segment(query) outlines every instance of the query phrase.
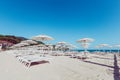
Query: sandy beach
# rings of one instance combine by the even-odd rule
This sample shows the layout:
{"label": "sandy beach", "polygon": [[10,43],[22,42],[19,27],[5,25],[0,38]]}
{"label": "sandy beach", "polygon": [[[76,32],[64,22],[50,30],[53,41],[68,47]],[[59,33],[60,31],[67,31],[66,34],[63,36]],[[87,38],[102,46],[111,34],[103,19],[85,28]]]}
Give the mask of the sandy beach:
{"label": "sandy beach", "polygon": [[97,55],[93,54],[90,54],[91,58],[86,60],[87,61],[82,61],[78,59],[74,59],[67,56],[52,56],[51,55],[52,59],[50,63],[46,63],[32,66],[29,68],[20,63],[14,56],[5,52],[1,52],[0,57],[1,61],[0,59],[0,79],[3,80],[117,80],[117,77],[116,79],[115,74],[113,74],[115,70],[114,69],[114,56],[113,54],[102,56]]}

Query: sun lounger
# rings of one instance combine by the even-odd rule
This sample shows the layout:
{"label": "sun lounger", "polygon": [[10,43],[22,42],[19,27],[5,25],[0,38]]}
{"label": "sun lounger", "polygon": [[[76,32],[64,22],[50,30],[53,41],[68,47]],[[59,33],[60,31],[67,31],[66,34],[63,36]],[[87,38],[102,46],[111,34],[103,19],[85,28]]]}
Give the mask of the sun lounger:
{"label": "sun lounger", "polygon": [[46,57],[34,56],[23,56],[21,57],[17,57],[19,61],[25,65],[25,66],[30,67],[31,65],[31,63],[43,61],[48,61],[49,63],[51,58]]}

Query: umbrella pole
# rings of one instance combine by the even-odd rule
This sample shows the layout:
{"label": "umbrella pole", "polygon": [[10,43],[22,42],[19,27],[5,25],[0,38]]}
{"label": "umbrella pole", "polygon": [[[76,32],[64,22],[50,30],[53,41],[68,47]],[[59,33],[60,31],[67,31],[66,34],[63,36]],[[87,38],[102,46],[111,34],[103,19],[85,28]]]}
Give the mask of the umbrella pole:
{"label": "umbrella pole", "polygon": [[87,57],[86,52],[87,52],[87,48],[85,48],[84,52],[84,56]]}
{"label": "umbrella pole", "polygon": [[105,53],[105,48],[103,52]]}
{"label": "umbrella pole", "polygon": [[112,52],[111,48],[110,50],[110,54]]}
{"label": "umbrella pole", "polygon": [[118,48],[118,56],[120,52]]}
{"label": "umbrella pole", "polygon": [[119,57],[120,55],[120,50],[119,52]]}

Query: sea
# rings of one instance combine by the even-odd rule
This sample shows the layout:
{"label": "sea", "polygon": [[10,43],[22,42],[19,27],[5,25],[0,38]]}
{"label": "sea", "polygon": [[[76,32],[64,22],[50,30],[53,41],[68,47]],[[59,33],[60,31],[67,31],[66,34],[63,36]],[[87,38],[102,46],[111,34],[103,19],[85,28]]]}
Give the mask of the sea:
{"label": "sea", "polygon": [[[116,53],[120,52],[120,50],[106,50],[108,49],[104,50],[99,50],[93,49],[91,50],[87,50],[87,51],[92,53],[93,52],[107,52]],[[73,50],[71,51],[83,52],[85,50]]]}

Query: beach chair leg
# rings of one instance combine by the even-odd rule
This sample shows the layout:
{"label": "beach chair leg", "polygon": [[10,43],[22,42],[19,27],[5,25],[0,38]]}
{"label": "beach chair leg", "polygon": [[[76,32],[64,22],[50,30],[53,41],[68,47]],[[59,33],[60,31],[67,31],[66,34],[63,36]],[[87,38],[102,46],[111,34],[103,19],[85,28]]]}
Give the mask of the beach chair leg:
{"label": "beach chair leg", "polygon": [[31,63],[28,63],[28,67],[32,66],[31,65]]}

